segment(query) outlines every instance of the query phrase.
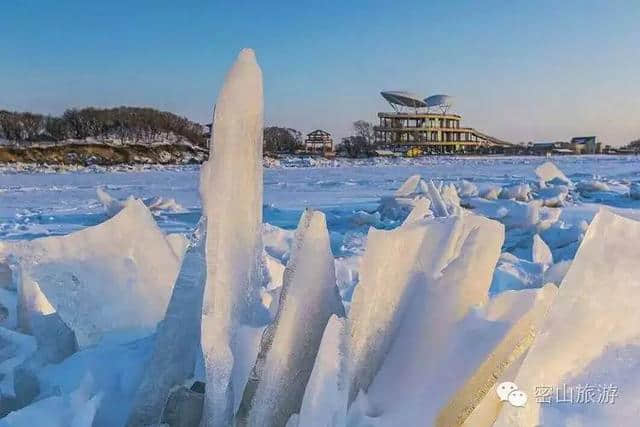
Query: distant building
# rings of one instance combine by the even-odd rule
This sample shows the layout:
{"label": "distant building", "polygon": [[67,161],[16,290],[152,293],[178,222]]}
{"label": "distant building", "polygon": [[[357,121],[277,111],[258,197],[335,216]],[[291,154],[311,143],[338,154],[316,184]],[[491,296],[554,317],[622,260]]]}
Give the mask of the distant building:
{"label": "distant building", "polygon": [[538,142],[531,144],[528,148],[530,154],[539,155],[548,155],[553,154],[564,155],[575,154],[574,150],[571,148],[571,144],[567,142],[559,141],[554,142]]}
{"label": "distant building", "polygon": [[573,151],[577,154],[595,154],[600,152],[601,148],[599,143],[597,143],[595,136],[586,136],[582,137],[576,137],[572,138],[570,144]]}
{"label": "distant building", "polygon": [[382,97],[393,107],[394,112],[378,112],[379,125],[374,127],[374,141],[377,146],[403,152],[407,155],[417,155],[436,153],[475,152],[481,151],[488,152],[498,152],[507,147],[512,147],[512,144],[484,134],[472,128],[460,126],[461,116],[447,112],[451,106],[451,98],[446,95],[434,95],[424,99],[407,92],[381,92]]}
{"label": "distant building", "polygon": [[320,154],[324,154],[333,153],[333,140],[330,133],[323,130],[318,129],[309,133],[304,141],[304,145],[305,151],[312,153]]}

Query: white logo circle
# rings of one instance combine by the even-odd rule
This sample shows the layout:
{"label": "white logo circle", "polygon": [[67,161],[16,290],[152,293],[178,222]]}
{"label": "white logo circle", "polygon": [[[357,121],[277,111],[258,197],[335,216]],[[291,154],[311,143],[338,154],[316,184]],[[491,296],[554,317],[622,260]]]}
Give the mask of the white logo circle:
{"label": "white logo circle", "polygon": [[527,394],[523,391],[518,389],[518,387],[515,383],[511,382],[501,382],[496,388],[496,392],[501,402],[502,401],[508,401],[512,405],[516,407],[524,407],[528,399]]}
{"label": "white logo circle", "polygon": [[516,390],[518,390],[518,388],[516,384],[512,382],[502,382],[497,386],[496,390],[497,394],[501,401],[507,401],[510,393]]}
{"label": "white logo circle", "polygon": [[514,406],[519,407],[524,407],[527,401],[527,397],[526,393],[520,390],[515,390],[510,393],[508,397],[508,401]]}

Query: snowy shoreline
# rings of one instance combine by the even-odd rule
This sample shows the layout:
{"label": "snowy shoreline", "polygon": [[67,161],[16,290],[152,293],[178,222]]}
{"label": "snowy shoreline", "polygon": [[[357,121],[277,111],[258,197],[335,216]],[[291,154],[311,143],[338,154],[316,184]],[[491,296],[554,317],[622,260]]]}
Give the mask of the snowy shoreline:
{"label": "snowy shoreline", "polygon": [[[519,156],[485,155],[483,156],[430,156],[411,158],[391,158],[377,157],[360,159],[344,158],[331,159],[299,156],[290,156],[279,158],[264,157],[263,162],[264,169],[310,169],[376,167],[414,167],[447,164],[502,163],[535,164],[542,163],[549,159],[538,156]],[[145,164],[91,165],[87,166],[78,165],[43,164],[25,163],[5,163],[0,165],[0,174],[61,173],[79,172],[84,173],[127,172],[170,171],[200,171],[201,164]],[[638,162],[640,158],[634,155],[575,155],[571,156],[552,157],[552,161],[575,163],[598,161],[607,162],[611,161]]]}

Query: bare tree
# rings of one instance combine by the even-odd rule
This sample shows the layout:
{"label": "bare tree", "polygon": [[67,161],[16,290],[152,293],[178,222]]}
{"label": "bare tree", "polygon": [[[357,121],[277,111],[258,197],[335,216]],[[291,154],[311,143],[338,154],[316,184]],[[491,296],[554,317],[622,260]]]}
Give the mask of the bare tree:
{"label": "bare tree", "polygon": [[360,137],[365,141],[367,145],[372,145],[374,141],[374,129],[372,124],[363,120],[359,120],[353,123],[355,135],[356,136]]}

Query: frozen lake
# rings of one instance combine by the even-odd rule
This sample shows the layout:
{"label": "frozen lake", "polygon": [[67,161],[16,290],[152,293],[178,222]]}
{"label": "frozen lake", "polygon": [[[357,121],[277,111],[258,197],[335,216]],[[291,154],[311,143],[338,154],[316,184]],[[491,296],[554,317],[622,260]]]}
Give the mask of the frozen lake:
{"label": "frozen lake", "polygon": [[[373,211],[381,197],[391,195],[410,175],[419,174],[424,178],[454,183],[464,179],[475,183],[480,190],[492,186],[503,186],[537,181],[533,169],[547,159],[532,157],[506,157],[460,158],[435,157],[418,159],[375,159],[359,161],[337,161],[338,167],[287,167],[264,169],[264,217],[266,222],[290,229],[296,226],[301,212],[306,207],[318,208],[328,214],[329,230],[341,232],[349,229],[350,220],[357,211]],[[138,198],[162,197],[175,199],[186,211],[180,213],[162,212],[157,215],[158,224],[167,231],[184,231],[192,229],[201,214],[197,187],[199,171],[198,166],[137,171],[91,171],[56,173],[19,172],[5,166],[0,174],[0,239],[21,239],[64,234],[101,222],[106,218],[103,207],[96,195],[96,188],[102,187],[115,197],[123,199],[131,195]],[[610,191],[583,193],[576,204],[596,203],[625,208],[640,208],[640,202],[625,197],[626,185],[640,179],[640,158],[633,156],[566,156],[552,159],[574,182],[595,179],[607,183]]]}
{"label": "frozen lake", "polygon": [[[519,371],[531,399],[540,366],[558,366],[573,370],[576,355],[593,350],[582,359],[583,369],[569,384],[600,383],[625,385],[621,417],[636,420],[631,402],[639,393],[622,381],[637,371],[638,351],[631,348],[622,360],[610,343],[626,342],[610,331],[634,331],[635,298],[638,222],[626,218],[640,219],[640,157],[584,156],[547,159],[530,157],[383,159],[326,161],[285,159],[264,173],[264,226],[262,232],[266,273],[254,311],[265,319],[240,330],[242,375],[248,375],[265,327],[281,309],[285,266],[300,277],[287,295],[296,318],[278,327],[294,329],[328,297],[354,324],[352,335],[343,335],[343,321],[334,316],[321,337],[328,347],[318,351],[318,377],[337,382],[336,389],[321,393],[331,401],[341,386],[330,367],[341,358],[338,342],[347,337],[363,367],[351,373],[355,385],[369,381],[368,403],[381,413],[357,414],[358,403],[348,414],[366,421],[381,416],[376,425],[414,425],[440,415],[454,416],[459,410],[445,399],[471,399],[477,393],[477,385],[465,385],[470,374],[496,379],[507,362],[520,353],[520,345],[539,359]],[[201,216],[198,167],[125,167],[109,170],[97,168],[61,172],[0,166],[0,259],[5,256],[5,288],[0,290],[0,314],[4,313],[3,338],[15,344],[9,364],[0,365],[0,379],[26,354],[43,354],[28,335],[16,334],[21,304],[34,304],[33,312],[46,313],[51,310],[37,298],[18,305],[20,289],[39,289],[56,305],[56,312],[73,330],[80,348],[60,348],[69,352],[61,362],[33,366],[46,404],[62,408],[67,402],[58,395],[81,396],[89,409],[103,399],[95,414],[96,426],[123,425],[156,340],[163,354],[178,339],[198,338],[182,332],[153,331],[158,320],[164,316],[170,291],[183,293],[173,308],[173,315],[192,315],[198,325],[203,312],[197,301],[198,278],[205,269],[201,249],[188,251],[180,262],[176,256],[186,242],[175,232],[191,235]],[[370,377],[369,346],[384,328],[389,350],[375,377]],[[45,417],[59,409],[41,410],[39,400],[14,415],[28,420],[36,412]],[[315,212],[316,231],[304,220],[293,234],[306,207],[322,210],[327,219]],[[577,417],[611,417],[609,405],[573,414]],[[560,425],[566,414],[548,409],[542,414],[545,425]],[[24,265],[17,281],[6,273],[16,255]],[[467,425],[489,425],[482,410]],[[541,325],[548,307],[555,311],[553,324]],[[0,381],[0,393],[13,393],[14,384]],[[317,298],[308,296],[322,290],[317,274],[330,292]],[[196,363],[191,381],[206,381]],[[531,331],[545,331],[529,350]],[[493,391],[487,394],[477,408],[493,404]],[[296,334],[321,331],[324,326],[310,325]],[[139,202],[122,203],[129,197],[141,198],[148,209]],[[66,238],[32,239],[72,233]],[[303,247],[298,234],[307,226]],[[604,212],[596,215],[603,206],[622,216]],[[187,345],[175,344],[182,356]],[[452,317],[461,306],[464,317]],[[95,378],[95,385],[85,384],[85,378]],[[295,346],[291,355],[305,354]],[[598,425],[634,425],[614,422]],[[236,227],[228,241],[236,239]]]}

